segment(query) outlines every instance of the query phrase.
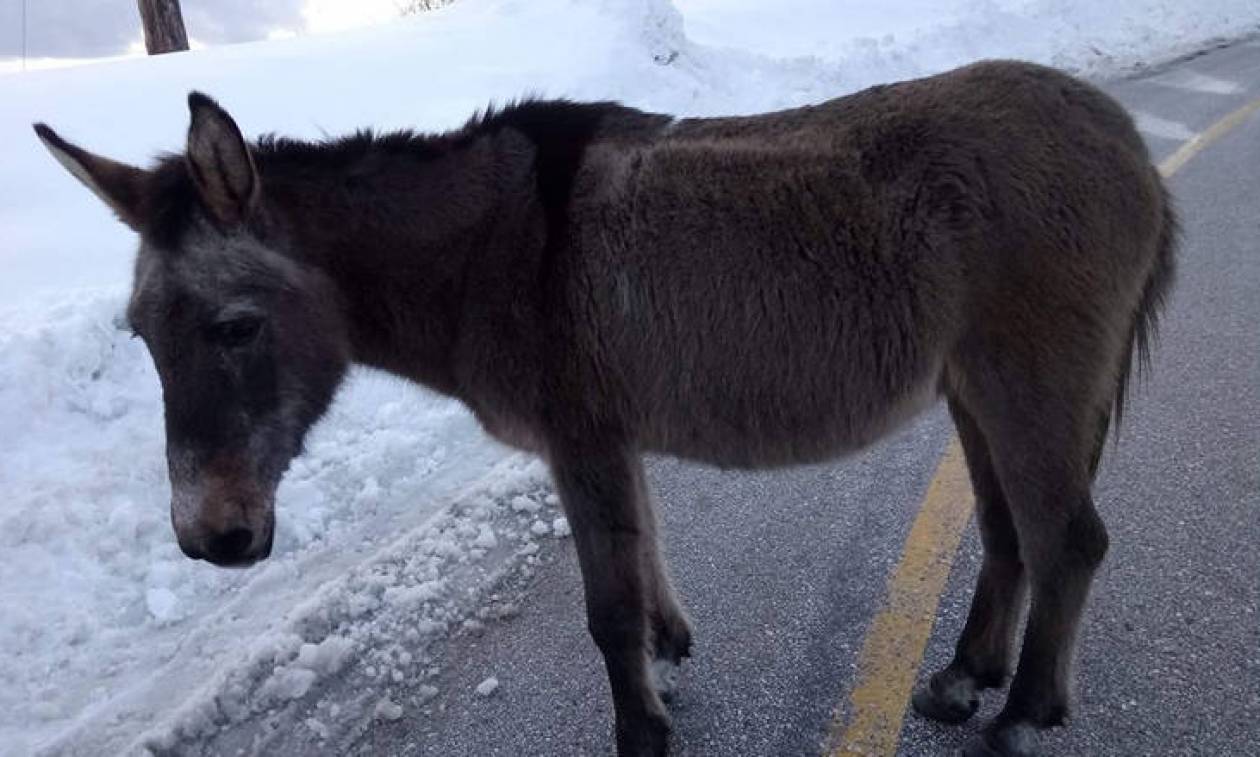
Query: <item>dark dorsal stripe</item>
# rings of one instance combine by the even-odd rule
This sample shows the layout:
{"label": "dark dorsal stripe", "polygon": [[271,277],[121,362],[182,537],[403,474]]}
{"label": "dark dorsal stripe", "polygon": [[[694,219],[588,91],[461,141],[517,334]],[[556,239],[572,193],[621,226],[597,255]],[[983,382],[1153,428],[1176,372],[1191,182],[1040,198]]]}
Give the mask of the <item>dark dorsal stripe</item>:
{"label": "dark dorsal stripe", "polygon": [[526,101],[487,115],[468,125],[472,133],[484,133],[503,128],[512,128],[522,133],[535,144],[536,154],[535,168],[540,201],[543,207],[548,227],[548,248],[551,252],[562,240],[558,237],[567,226],[567,212],[575,178],[589,143],[593,140],[606,116],[622,107],[612,103],[577,103],[561,100],[547,101]]}
{"label": "dark dorsal stripe", "polygon": [[[612,102],[578,103],[562,100],[527,100],[497,109],[491,108],[470,120],[462,129],[443,134],[422,134],[407,130],[378,134],[368,130],[318,143],[266,135],[250,145],[261,175],[278,178],[336,174],[349,171],[368,155],[397,155],[426,160],[440,157],[506,127],[520,132],[535,145],[537,186],[547,225],[549,251],[561,243],[561,231],[567,225],[567,210],[575,178],[587,148],[609,115],[630,110]],[[148,189],[146,237],[160,249],[175,250],[199,206],[195,185],[182,156],[168,155],[160,159]]]}

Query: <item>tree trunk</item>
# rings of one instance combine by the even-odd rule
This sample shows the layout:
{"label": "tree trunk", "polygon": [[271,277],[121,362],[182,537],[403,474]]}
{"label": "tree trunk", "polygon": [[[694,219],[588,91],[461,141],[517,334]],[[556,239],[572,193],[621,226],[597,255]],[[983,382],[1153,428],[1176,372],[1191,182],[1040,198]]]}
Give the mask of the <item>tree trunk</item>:
{"label": "tree trunk", "polygon": [[176,51],[188,50],[187,37],[178,0],[138,0],[139,8],[143,26],[147,54],[154,55]]}

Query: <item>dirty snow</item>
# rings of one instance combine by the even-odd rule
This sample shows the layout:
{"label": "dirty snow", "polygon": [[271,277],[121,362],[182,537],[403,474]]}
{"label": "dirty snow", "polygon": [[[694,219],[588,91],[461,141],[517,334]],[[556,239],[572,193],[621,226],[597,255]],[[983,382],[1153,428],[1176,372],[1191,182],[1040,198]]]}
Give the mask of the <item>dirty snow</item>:
{"label": "dirty snow", "polygon": [[374,709],[375,716],[381,719],[390,721],[397,720],[402,717],[404,707],[386,698],[379,701]]}
{"label": "dirty snow", "polygon": [[498,679],[492,676],[487,678],[478,684],[475,688],[475,693],[479,696],[484,698],[493,695],[498,689],[500,684]]}
{"label": "dirty snow", "polygon": [[[187,90],[198,87],[219,97],[250,134],[271,130],[313,138],[362,126],[450,129],[483,104],[531,93],[617,100],[679,114],[747,113],[816,101],[884,81],[930,73],[983,57],[1023,57],[1101,76],[1260,30],[1260,4],[1252,0],[967,0],[836,3],[823,0],[461,0],[445,10],[367,31],[204,50],[188,54],[0,76],[0,271],[0,662],[0,755],[185,752],[245,722],[292,723],[331,743],[435,699],[442,640],[454,633],[475,633],[520,609],[493,589],[504,575],[529,573],[539,551],[571,533],[539,463],[490,443],[458,404],[373,372],[356,372],[280,486],[274,558],[248,571],[223,571],[182,558],[168,521],[160,391],[145,348],[120,327],[135,239],[39,147],[28,124],[46,119],[69,137],[115,158],[142,163],[158,150],[180,148]],[[349,698],[327,696],[325,683],[333,678],[363,682]]]}

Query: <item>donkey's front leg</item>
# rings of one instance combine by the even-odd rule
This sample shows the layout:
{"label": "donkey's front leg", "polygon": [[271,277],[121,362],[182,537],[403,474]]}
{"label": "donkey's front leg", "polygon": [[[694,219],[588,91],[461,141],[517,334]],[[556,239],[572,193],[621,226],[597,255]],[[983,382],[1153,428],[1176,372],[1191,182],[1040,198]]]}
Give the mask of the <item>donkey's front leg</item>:
{"label": "donkey's front leg", "polygon": [[666,754],[669,719],[652,685],[648,670],[647,648],[650,637],[648,616],[650,583],[644,564],[645,540],[656,538],[651,524],[644,519],[647,498],[638,453],[625,444],[591,444],[588,440],[579,449],[549,448],[553,474],[572,529],[583,579],[590,634],[604,656],[614,702],[618,753],[622,757],[657,756]]}

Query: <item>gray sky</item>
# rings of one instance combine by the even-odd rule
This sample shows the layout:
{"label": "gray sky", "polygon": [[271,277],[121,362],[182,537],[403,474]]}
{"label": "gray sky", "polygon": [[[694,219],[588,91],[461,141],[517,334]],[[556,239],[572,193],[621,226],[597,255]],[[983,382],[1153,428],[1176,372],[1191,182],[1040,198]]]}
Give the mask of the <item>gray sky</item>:
{"label": "gray sky", "polygon": [[[29,57],[97,57],[122,54],[141,37],[137,0],[25,0],[27,11],[27,40]],[[382,2],[378,0],[182,0],[181,5],[189,38],[211,45],[262,39],[277,29],[300,31],[329,19],[347,25],[350,20],[367,20],[370,14],[380,15]],[[20,56],[22,48],[22,0],[0,0],[0,57]]]}

